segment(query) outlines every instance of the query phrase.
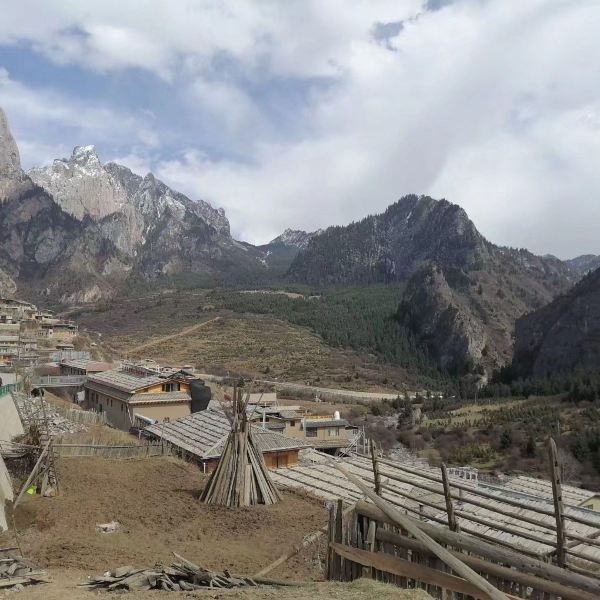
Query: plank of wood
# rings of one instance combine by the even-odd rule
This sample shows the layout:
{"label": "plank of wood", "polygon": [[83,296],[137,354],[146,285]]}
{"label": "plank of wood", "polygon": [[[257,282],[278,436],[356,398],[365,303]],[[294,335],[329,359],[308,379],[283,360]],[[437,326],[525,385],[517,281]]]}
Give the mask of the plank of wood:
{"label": "plank of wood", "polygon": [[[356,562],[366,567],[374,568],[380,571],[426,583],[426,584],[447,589],[460,593],[487,600],[494,597],[484,592],[478,587],[463,578],[393,556],[378,552],[370,552],[336,543],[332,543],[332,547],[335,553],[346,559]],[[516,599],[516,597],[502,594],[504,598]]]}
{"label": "plank of wood", "polygon": [[496,588],[465,564],[455,557],[445,548],[439,544],[422,530],[414,521],[399,511],[368,488],[361,479],[355,476],[339,464],[332,461],[336,468],[341,472],[382,510],[397,525],[403,528],[424,544],[442,561],[449,567],[493,600],[506,600],[507,596]]}

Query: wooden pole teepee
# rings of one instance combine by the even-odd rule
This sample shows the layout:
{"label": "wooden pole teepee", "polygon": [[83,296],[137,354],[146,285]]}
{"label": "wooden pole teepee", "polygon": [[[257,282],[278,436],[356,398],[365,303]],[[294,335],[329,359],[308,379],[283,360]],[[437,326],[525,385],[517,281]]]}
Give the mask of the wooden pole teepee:
{"label": "wooden pole teepee", "polygon": [[211,475],[201,497],[203,503],[234,507],[249,506],[259,504],[274,504],[281,498],[270,477],[261,452],[256,447],[247,413],[249,394],[243,400],[241,389],[234,388],[232,404],[231,430],[217,466]]}

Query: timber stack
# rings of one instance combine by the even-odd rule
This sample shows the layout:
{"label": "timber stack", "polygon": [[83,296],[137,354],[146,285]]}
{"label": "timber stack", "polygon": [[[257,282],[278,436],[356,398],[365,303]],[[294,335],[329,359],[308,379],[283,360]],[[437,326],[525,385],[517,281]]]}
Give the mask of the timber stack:
{"label": "timber stack", "polygon": [[240,388],[234,388],[230,418],[231,430],[217,466],[211,476],[201,497],[203,503],[233,507],[251,506],[258,504],[273,504],[279,501],[281,497],[271,479],[261,452],[257,447],[248,418],[247,409],[250,397],[247,393],[244,399]]}
{"label": "timber stack", "polygon": [[211,588],[228,589],[246,587],[255,587],[262,583],[277,584],[271,580],[257,579],[232,575],[227,571],[218,573],[205,569],[174,553],[177,561],[168,566],[157,566],[147,569],[137,569],[131,566],[124,566],[98,576],[91,577],[89,581],[81,585],[91,589],[104,589],[112,591],[121,590],[141,590],[190,591]]}

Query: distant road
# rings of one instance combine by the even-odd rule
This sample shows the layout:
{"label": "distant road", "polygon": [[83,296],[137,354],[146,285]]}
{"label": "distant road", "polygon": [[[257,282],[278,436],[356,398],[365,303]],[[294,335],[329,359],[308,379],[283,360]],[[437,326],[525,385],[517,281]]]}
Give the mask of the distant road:
{"label": "distant road", "polygon": [[[341,400],[363,402],[370,402],[384,400],[395,400],[401,392],[394,393],[374,392],[367,392],[334,388],[317,387],[303,384],[270,380],[254,379],[253,381],[257,383],[273,386],[275,389],[284,391],[309,393],[314,396],[318,396],[323,400]],[[200,377],[210,381],[219,382],[223,381],[224,377],[207,374],[199,374]],[[414,397],[414,393],[409,392],[410,397]]]}

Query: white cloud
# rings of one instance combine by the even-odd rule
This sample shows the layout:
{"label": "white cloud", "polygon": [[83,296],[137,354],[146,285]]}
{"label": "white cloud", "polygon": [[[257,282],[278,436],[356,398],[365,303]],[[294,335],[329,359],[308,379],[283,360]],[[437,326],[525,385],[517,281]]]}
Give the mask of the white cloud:
{"label": "white cloud", "polygon": [[[43,164],[58,156],[63,156],[67,148],[69,153],[75,145],[106,142],[112,144],[127,143],[140,145],[147,148],[156,148],[160,142],[158,136],[152,127],[152,118],[144,112],[134,113],[126,113],[101,104],[90,104],[65,95],[52,89],[29,87],[14,79],[6,70],[0,67],[0,104],[6,112],[13,131],[18,141],[23,163],[28,166]],[[49,151],[60,152],[48,156]],[[53,144],[47,140],[54,140]]]}
{"label": "white cloud", "polygon": [[[30,0],[26,16],[12,3],[0,24],[0,43],[28,42],[51,60],[106,72],[136,67],[156,73],[184,99],[192,123],[195,111],[211,124],[211,139],[199,139],[195,128],[178,137],[181,148],[168,159],[160,159],[161,139],[147,116],[120,112],[108,115],[101,106],[83,107],[71,98],[49,98],[50,91],[24,89],[24,105],[17,107],[19,94],[7,94],[15,112],[37,116],[38,121],[60,120],[77,111],[76,123],[91,136],[131,138],[128,164],[154,168],[158,176],[193,197],[202,197],[227,210],[235,232],[247,240],[266,241],[288,226],[310,228],[346,222],[380,210],[403,194],[414,192],[443,196],[465,207],[483,233],[493,241],[566,256],[600,250],[593,224],[600,221],[600,176],[596,165],[599,147],[600,45],[596,24],[600,18],[600,4],[591,0],[530,0],[526,2],[458,0],[434,12],[423,12],[422,1],[352,2],[352,10],[344,0],[228,3],[216,0],[181,3],[106,0],[93,6],[73,0]],[[271,135],[280,122],[255,88],[294,85],[307,89],[302,105],[283,105],[299,125],[293,135]],[[376,23],[404,22],[397,35],[380,44],[371,37]],[[0,104],[8,98],[0,77]],[[314,78],[326,78],[328,85],[314,86]],[[218,156],[209,150],[220,142]]]}

